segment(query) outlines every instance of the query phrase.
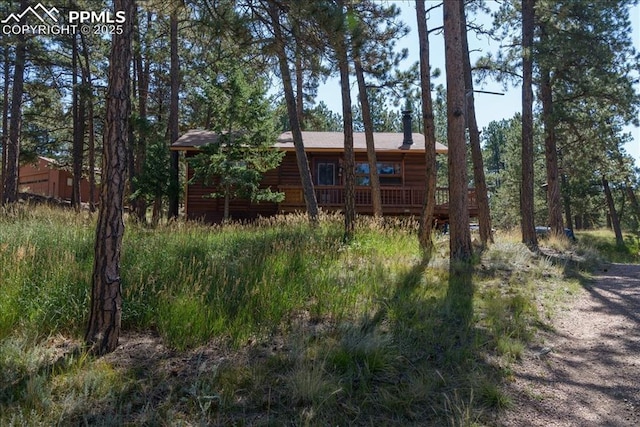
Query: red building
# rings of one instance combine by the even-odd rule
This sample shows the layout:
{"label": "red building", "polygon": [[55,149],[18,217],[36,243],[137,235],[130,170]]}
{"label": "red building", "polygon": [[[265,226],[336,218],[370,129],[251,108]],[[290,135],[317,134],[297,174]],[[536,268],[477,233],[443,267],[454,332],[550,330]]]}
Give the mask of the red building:
{"label": "red building", "polygon": [[[72,192],[73,174],[69,171],[65,170],[56,160],[39,156],[37,162],[24,165],[19,169],[19,180],[18,191],[22,193],[29,193],[64,200],[71,200]],[[82,178],[80,185],[80,190],[81,202],[87,202],[90,200],[89,195],[89,183],[86,178]],[[94,190],[94,202],[97,202],[99,198],[99,191],[97,187]]]}

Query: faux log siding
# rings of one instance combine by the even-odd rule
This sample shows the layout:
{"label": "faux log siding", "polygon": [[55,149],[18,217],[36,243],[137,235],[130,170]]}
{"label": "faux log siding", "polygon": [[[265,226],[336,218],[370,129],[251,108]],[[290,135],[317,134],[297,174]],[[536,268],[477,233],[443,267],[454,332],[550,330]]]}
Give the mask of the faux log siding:
{"label": "faux log siding", "polygon": [[[404,186],[420,186],[424,185],[425,175],[425,164],[424,153],[413,153],[409,154],[401,153],[389,153],[379,152],[377,155],[377,162],[400,162],[403,164],[404,182]],[[279,168],[279,185],[289,185],[300,186],[301,182],[294,152],[287,152]],[[312,173],[315,184],[316,180],[315,159],[329,159],[337,157],[341,157],[341,153],[307,153],[310,164],[312,168]],[[365,152],[356,152],[355,159],[356,163],[367,162],[367,156]]]}
{"label": "faux log siding", "polygon": [[424,188],[426,179],[426,161],[423,152],[418,155],[407,155],[404,159],[404,185],[408,187],[415,187]]}
{"label": "faux log siding", "polygon": [[[207,187],[201,184],[189,184],[186,193],[186,210],[188,218],[202,220],[209,222],[218,222],[222,220],[224,200],[220,198],[213,199],[206,196],[212,193],[212,187]],[[377,156],[378,162],[401,162],[404,176],[404,186],[423,187],[425,178],[425,162],[423,153],[389,153],[379,152]],[[264,175],[262,186],[277,190],[279,185],[288,186],[301,186],[301,181],[294,152],[286,152],[280,165],[277,169],[268,172]],[[230,206],[230,212],[233,219],[252,219],[258,216],[267,216],[276,214],[278,210],[278,205],[274,203],[252,203],[247,200],[232,200]],[[310,164],[313,168],[315,159],[326,159],[342,155],[340,153],[307,153]],[[367,162],[367,156],[365,152],[359,152],[355,154],[356,162]],[[394,214],[404,214],[404,208],[400,206]],[[193,176],[193,171],[188,167],[188,180]],[[192,157],[194,153],[188,152],[186,157]],[[315,183],[316,177],[316,171],[312,170]],[[391,213],[387,207],[387,213]]]}
{"label": "faux log siding", "polygon": [[[276,184],[271,184],[273,188],[279,185],[292,185],[301,186],[302,184],[296,158],[295,152],[286,152],[279,167],[275,171],[274,175],[277,180]],[[309,164],[313,168],[313,153],[307,153]],[[315,182],[315,172],[312,170],[313,177]]]}

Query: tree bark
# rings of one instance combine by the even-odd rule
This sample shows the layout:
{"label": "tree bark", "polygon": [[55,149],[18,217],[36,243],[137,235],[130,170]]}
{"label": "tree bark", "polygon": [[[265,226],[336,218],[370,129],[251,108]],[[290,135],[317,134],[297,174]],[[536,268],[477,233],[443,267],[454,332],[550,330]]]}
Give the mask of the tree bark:
{"label": "tree bark", "polygon": [[466,123],[469,134],[469,142],[470,142],[476,198],[478,206],[478,213],[479,229],[481,244],[483,248],[489,243],[493,243],[492,227],[487,185],[485,180],[484,165],[480,140],[480,134],[476,119],[472,75],[467,36],[467,27],[464,6],[465,2],[460,0],[461,34],[464,74],[465,83]]}
{"label": "tree bark", "polygon": [[[143,127],[139,135],[136,147],[134,167],[136,175],[141,175],[146,158],[147,138],[147,133],[149,132],[148,123],[148,103],[150,79],[150,62],[147,51],[145,49],[146,57],[143,59],[142,48],[142,42],[140,38],[139,26],[136,35],[138,42],[139,50],[135,59],[135,66],[138,76],[138,112],[140,121]],[[146,221],[147,201],[145,197],[139,197],[136,202],[136,217],[143,223]],[[151,23],[151,12],[147,12],[147,29]]]}
{"label": "tree bark", "polygon": [[416,9],[420,55],[421,96],[422,106],[423,129],[425,141],[425,157],[426,161],[425,178],[425,197],[420,221],[419,234],[419,242],[425,259],[429,260],[433,254],[434,244],[432,237],[434,225],[434,214],[436,202],[436,183],[437,179],[435,126],[434,122],[433,105],[431,94],[431,88],[428,32],[426,18],[425,2],[421,0],[416,0]]}
{"label": "tree bark", "polygon": [[296,36],[295,41],[296,45],[295,50],[295,69],[296,91],[296,106],[297,118],[300,125],[301,130],[304,130],[304,84],[303,79],[302,58],[300,49],[299,44],[300,42]]}
{"label": "tree bark", "polygon": [[522,0],[522,30],[523,64],[522,107],[522,123],[521,184],[520,199],[522,242],[532,251],[538,251],[538,244],[534,221],[534,161],[533,138],[533,77],[533,51],[534,29],[534,10],[535,0]]}
{"label": "tree bark", "polygon": [[548,69],[542,69],[541,96],[543,121],[545,130],[545,155],[547,187],[547,201],[548,205],[549,225],[552,234],[556,236],[564,236],[564,229],[562,217],[562,210],[558,164],[558,157],[555,134],[555,121],[553,118],[553,103],[550,73]]}
{"label": "tree bark", "polygon": [[4,79],[3,90],[3,99],[2,130],[2,154],[0,180],[0,203],[4,196],[4,186],[7,163],[7,151],[9,134],[8,130],[9,116],[9,100],[10,78],[10,49],[8,45],[5,45],[3,50],[4,56],[4,60],[3,75]]}
{"label": "tree bark", "polygon": [[[93,94],[91,93],[87,101],[88,103],[88,108],[87,112],[88,116],[88,147],[89,187],[89,209],[91,213],[96,212],[96,201],[95,203],[96,196],[95,192],[96,188],[96,180],[95,171],[96,167],[95,150],[95,134],[94,111],[94,105]],[[92,93],[93,89],[90,85],[89,89]]]}
{"label": "tree bark", "polygon": [[[564,229],[562,215],[562,206],[560,188],[558,158],[555,130],[555,121],[553,107],[553,98],[551,76],[551,70],[547,67],[542,66],[541,69],[541,85],[540,89],[542,108],[542,117],[545,134],[545,155],[547,187],[548,220],[551,234],[559,237],[564,236]],[[544,26],[541,26],[541,43],[545,43],[547,38]]]}
{"label": "tree bark", "polygon": [[452,268],[456,261],[469,261],[472,256],[472,250],[469,225],[467,168],[466,160],[464,91],[464,80],[462,46],[460,31],[461,23],[460,8],[457,2],[447,0],[444,4],[444,21],[445,59],[447,90],[447,137],[449,144],[448,158],[449,176],[450,256]]}
{"label": "tree bark", "polygon": [[573,219],[571,205],[571,197],[567,189],[567,182],[566,175],[562,173],[561,178],[562,185],[565,189],[565,192],[563,196],[564,210],[565,210],[566,226],[571,232],[571,235],[573,235],[574,227],[573,223]]}
{"label": "tree bark", "polygon": [[[170,16],[170,36],[171,64],[170,68],[171,84],[171,96],[169,120],[169,125],[170,145],[178,139],[179,135],[179,123],[178,119],[179,105],[180,72],[178,52],[178,11],[175,7]],[[170,151],[170,172],[169,201],[168,218],[177,218],[179,211],[179,155],[177,151]]]}
{"label": "tree bark", "polygon": [[280,13],[278,9],[278,3],[273,0],[269,1],[269,13],[271,21],[273,27],[275,47],[279,65],[287,108],[296,155],[297,163],[302,183],[305,202],[310,222],[314,224],[318,222],[318,207],[310,169],[303,142],[300,124],[297,117],[297,111],[295,97],[285,49],[285,43],[280,22]]}
{"label": "tree bark", "polygon": [[616,210],[614,201],[611,192],[608,181],[604,175],[602,178],[602,182],[610,217],[612,226],[615,234],[616,240],[616,244],[623,247],[624,243],[619,218]]}
{"label": "tree bark", "polygon": [[[19,165],[20,145],[22,110],[21,112],[24,87],[24,75],[26,56],[26,39],[24,34],[21,33],[16,36],[17,40],[14,69],[14,74],[11,101],[11,115],[9,125],[9,139],[6,148],[6,165],[4,179],[4,185],[3,204],[12,204],[17,201],[18,193]],[[21,0],[21,12],[24,12],[28,7],[28,0]]]}
{"label": "tree bark", "polygon": [[640,223],[640,206],[634,190],[631,184],[628,181],[625,185],[625,192],[630,202],[632,209],[632,214],[635,218],[636,228]]}
{"label": "tree bark", "polygon": [[152,209],[152,221],[151,223],[153,227],[156,227],[159,223],[161,218],[162,212],[162,197],[156,196],[154,199]]}
{"label": "tree bark", "polygon": [[76,212],[80,212],[81,202],[80,185],[82,177],[83,151],[84,135],[84,117],[82,117],[83,110],[80,105],[81,103],[80,86],[78,80],[78,48],[77,35],[74,34],[72,38],[72,93],[73,137],[72,151],[73,155],[72,163],[73,167],[72,192],[71,203]]}
{"label": "tree bark", "polygon": [[362,112],[362,116],[364,128],[368,162],[372,205],[374,217],[379,218],[383,217],[380,183],[377,167],[377,158],[375,149],[374,132],[373,124],[363,70],[359,55],[356,51],[354,54],[354,65],[358,86],[360,103]]}
{"label": "tree bark", "polygon": [[130,109],[130,73],[132,28],[131,19],[134,13],[133,0],[114,0],[114,10],[126,12],[127,20],[122,24],[123,30],[122,34],[113,34],[105,111],[105,121],[103,151],[103,167],[101,195],[101,203],[96,232],[94,265],[92,277],[92,287],[91,308],[85,340],[91,351],[96,354],[103,354],[116,350],[121,326],[122,297],[120,271],[120,256],[122,240],[124,233],[123,211],[124,207],[124,192],[126,183],[128,124]]}
{"label": "tree bark", "polygon": [[[347,31],[345,27],[341,31],[336,31],[334,47],[340,75],[341,93],[343,117],[344,147],[343,171],[344,187],[344,216],[345,222],[344,241],[348,241],[353,238],[355,231],[355,165],[353,135],[353,123],[350,92],[349,73],[349,67],[346,41]],[[338,13],[342,15],[342,23],[346,26],[346,17],[344,14],[344,4],[343,0],[338,0],[337,3],[339,9]]]}
{"label": "tree bark", "polygon": [[344,158],[343,167],[344,191],[344,212],[345,222],[344,241],[349,241],[354,237],[355,227],[355,166],[351,103],[349,80],[349,68],[347,62],[346,52],[339,60],[339,64],[341,80],[341,89],[343,108],[344,140]]}
{"label": "tree bark", "polygon": [[83,48],[83,52],[85,63],[82,69],[83,78],[86,94],[86,99],[88,134],[88,141],[89,193],[89,209],[92,213],[96,211],[95,196],[95,188],[96,184],[95,173],[96,164],[95,157],[95,135],[94,112],[94,102],[92,81],[88,47],[86,41],[85,36],[81,33],[80,37]]}
{"label": "tree bark", "polygon": [[[128,130],[127,159],[127,177],[128,189],[125,190],[130,207],[130,210],[134,210],[135,202],[131,197],[136,191],[136,177],[134,165],[135,156],[134,155],[134,147],[136,144],[136,124],[133,118],[129,122]],[[137,72],[134,61],[134,65],[131,71],[130,88],[132,99],[137,97],[136,85],[137,79]],[[133,18],[134,32],[138,17]],[[134,54],[133,41],[132,42],[132,58]]]}

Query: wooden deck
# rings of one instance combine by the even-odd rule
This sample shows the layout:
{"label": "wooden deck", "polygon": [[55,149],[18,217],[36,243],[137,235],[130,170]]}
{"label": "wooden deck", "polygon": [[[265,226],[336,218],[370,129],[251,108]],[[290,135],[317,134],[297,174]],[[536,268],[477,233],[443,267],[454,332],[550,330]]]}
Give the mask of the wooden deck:
{"label": "wooden deck", "polygon": [[[420,215],[423,207],[425,192],[424,188],[410,187],[381,187],[381,196],[384,215]],[[319,207],[329,211],[338,211],[344,208],[344,186],[316,186],[315,191]],[[277,189],[285,194],[284,202],[279,203],[278,210],[284,213],[305,210],[302,186],[281,186]],[[356,187],[355,193],[356,211],[361,214],[373,214],[373,210],[370,187]],[[436,203],[435,216],[441,219],[448,219],[449,214],[448,209],[449,193],[446,187],[436,188]],[[469,189],[469,211],[471,217],[476,217],[478,213],[476,198],[474,189]]]}

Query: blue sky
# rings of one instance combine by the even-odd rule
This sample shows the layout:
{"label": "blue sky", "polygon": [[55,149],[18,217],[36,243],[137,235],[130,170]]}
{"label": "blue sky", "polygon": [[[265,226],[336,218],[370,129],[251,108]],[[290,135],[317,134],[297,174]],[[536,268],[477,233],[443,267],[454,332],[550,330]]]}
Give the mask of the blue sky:
{"label": "blue sky", "polygon": [[[475,89],[505,93],[501,96],[479,93],[475,94],[477,122],[480,128],[487,126],[491,121],[511,118],[517,112],[521,112],[521,87],[510,87],[506,92],[501,84],[490,81],[480,86],[476,85]],[[409,35],[397,42],[398,49],[407,48],[409,52],[409,56],[405,63],[407,67],[419,59],[418,42],[416,31],[415,0],[394,1],[402,10],[401,20],[411,28]],[[339,80],[331,79],[319,89],[319,99],[325,102],[332,111],[342,112],[339,87]],[[445,85],[444,68],[444,43],[441,35],[431,34],[430,39],[431,54],[430,59],[432,67],[439,67],[443,74],[433,83]],[[489,40],[486,36],[479,38],[469,33],[469,42],[472,58],[484,55],[488,52],[497,53],[499,46],[497,42]],[[640,128],[629,126],[625,130],[633,135],[633,141],[625,146],[626,150],[635,159],[636,165],[640,166]],[[640,50],[640,6],[635,6],[630,13],[633,31],[633,38],[636,50]],[[442,25],[442,17],[441,8],[437,8],[428,18],[428,28],[434,28]],[[491,27],[491,17],[487,15],[475,17],[477,24],[481,24],[487,28]],[[435,1],[426,2],[436,4],[441,0]],[[640,85],[637,85],[637,91],[640,91]],[[492,2],[488,1],[490,7]]]}

